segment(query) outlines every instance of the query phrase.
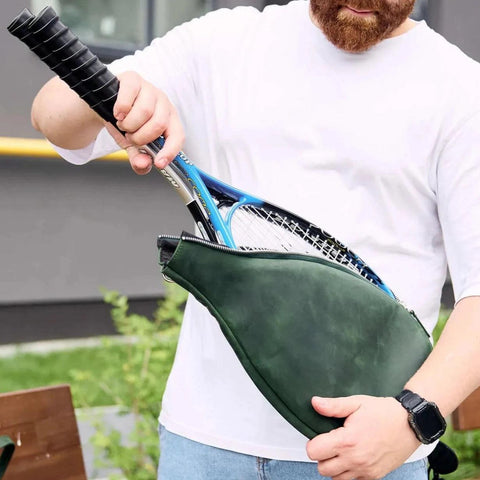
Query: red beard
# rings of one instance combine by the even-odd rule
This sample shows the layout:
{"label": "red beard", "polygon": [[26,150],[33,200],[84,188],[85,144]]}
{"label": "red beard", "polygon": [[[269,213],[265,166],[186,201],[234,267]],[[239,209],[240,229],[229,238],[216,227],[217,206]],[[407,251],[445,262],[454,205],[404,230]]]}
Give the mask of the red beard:
{"label": "red beard", "polygon": [[[345,51],[357,53],[365,51],[386,38],[406,20],[413,10],[415,0],[398,0],[394,1],[388,0],[310,0],[311,11],[314,19],[331,43]],[[356,15],[344,7],[348,6],[358,11],[370,11],[373,13],[366,15]]]}

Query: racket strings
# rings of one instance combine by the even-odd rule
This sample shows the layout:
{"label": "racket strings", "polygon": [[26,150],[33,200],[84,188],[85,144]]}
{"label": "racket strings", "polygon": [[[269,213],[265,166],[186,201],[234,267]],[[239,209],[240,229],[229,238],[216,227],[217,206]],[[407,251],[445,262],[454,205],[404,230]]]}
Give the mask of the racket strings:
{"label": "racket strings", "polygon": [[276,251],[280,250],[320,256],[345,266],[373,282],[363,267],[362,263],[345,247],[321,232],[316,228],[306,228],[295,221],[272,210],[250,205],[243,205],[235,210],[231,219],[231,229],[238,248],[245,250],[271,250]]}

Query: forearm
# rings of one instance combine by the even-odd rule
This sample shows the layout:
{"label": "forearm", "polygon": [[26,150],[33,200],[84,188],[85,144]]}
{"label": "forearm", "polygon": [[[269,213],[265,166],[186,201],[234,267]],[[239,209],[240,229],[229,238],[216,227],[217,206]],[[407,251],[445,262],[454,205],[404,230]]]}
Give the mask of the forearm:
{"label": "forearm", "polygon": [[469,297],[460,301],[453,311],[435,348],[424,364],[414,376],[409,380],[406,387],[430,401],[436,402],[444,416],[448,415],[476,388],[480,385],[480,371],[478,367],[480,359],[480,297]]}
{"label": "forearm", "polygon": [[32,107],[31,115],[32,125],[43,134],[46,138],[59,147],[70,149],[84,148],[94,140],[104,124],[103,120],[61,80],[57,77],[52,79],[44,85],[35,98]]}

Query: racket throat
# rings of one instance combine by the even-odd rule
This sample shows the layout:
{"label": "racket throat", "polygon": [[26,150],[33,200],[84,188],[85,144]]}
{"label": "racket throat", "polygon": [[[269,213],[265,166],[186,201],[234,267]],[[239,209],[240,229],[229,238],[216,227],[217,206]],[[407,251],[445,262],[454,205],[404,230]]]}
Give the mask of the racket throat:
{"label": "racket throat", "polygon": [[185,205],[194,219],[195,223],[203,238],[215,242],[224,243],[222,238],[221,238],[211,224],[206,224],[204,220],[205,214],[201,211],[201,207],[195,200],[190,202]]}

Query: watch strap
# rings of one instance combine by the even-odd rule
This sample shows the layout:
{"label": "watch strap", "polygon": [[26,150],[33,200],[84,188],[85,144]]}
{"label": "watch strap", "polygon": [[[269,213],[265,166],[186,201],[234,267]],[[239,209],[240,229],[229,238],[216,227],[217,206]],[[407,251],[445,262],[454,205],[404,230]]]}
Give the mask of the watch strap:
{"label": "watch strap", "polygon": [[413,409],[426,400],[417,394],[405,388],[402,392],[395,397],[402,405],[409,412],[415,410]]}

